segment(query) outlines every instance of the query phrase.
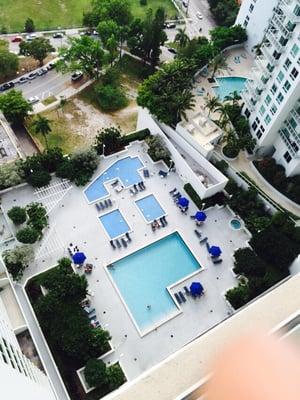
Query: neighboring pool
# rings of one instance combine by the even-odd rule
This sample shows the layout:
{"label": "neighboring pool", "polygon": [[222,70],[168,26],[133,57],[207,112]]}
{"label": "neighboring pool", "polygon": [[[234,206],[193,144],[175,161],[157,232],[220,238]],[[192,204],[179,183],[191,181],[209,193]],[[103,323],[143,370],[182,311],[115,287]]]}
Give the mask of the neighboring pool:
{"label": "neighboring pool", "polygon": [[[200,265],[178,233],[174,233],[118,261],[107,269],[117,287],[133,318],[141,333],[142,332],[160,324],[177,313],[178,311],[177,307],[166,288],[200,269]],[[147,309],[148,304],[151,308]]]}
{"label": "neighboring pool", "polygon": [[241,229],[241,225],[242,226],[240,221],[237,219],[233,219],[230,221],[230,225],[234,230],[238,230]]}
{"label": "neighboring pool", "polygon": [[147,222],[152,222],[152,221],[161,217],[166,214],[164,210],[161,206],[159,202],[157,200],[154,195],[151,194],[139,200],[135,201],[136,204],[140,211],[143,215]]}
{"label": "neighboring pool", "polygon": [[123,216],[119,210],[115,210],[108,213],[98,217],[107,233],[111,239],[117,238],[118,237],[124,234],[129,231],[130,231],[130,228]]}
{"label": "neighboring pool", "polygon": [[115,162],[108,168],[85,189],[84,192],[87,198],[90,203],[100,199],[108,195],[109,193],[105,187],[104,183],[118,178],[121,182],[124,187],[129,187],[143,180],[138,172],[138,169],[142,168],[143,164],[138,157],[133,157],[133,158],[129,156]]}
{"label": "neighboring pool", "polygon": [[218,78],[215,78],[219,86],[217,87],[213,87],[213,89],[218,97],[221,99],[219,100],[224,100],[226,96],[232,95],[231,94],[235,91],[239,94],[244,88],[245,84],[247,80],[246,78],[238,77],[222,77]]}

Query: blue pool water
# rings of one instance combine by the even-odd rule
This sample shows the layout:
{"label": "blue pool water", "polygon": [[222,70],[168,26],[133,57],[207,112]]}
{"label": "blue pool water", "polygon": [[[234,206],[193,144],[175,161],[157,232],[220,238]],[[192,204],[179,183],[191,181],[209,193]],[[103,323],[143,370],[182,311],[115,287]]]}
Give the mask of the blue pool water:
{"label": "blue pool water", "polygon": [[[200,266],[196,259],[178,233],[174,233],[118,261],[108,268],[109,272],[120,292],[136,323],[141,331],[145,330],[167,318],[177,310],[176,305],[166,289],[170,285],[198,270]],[[151,308],[147,309],[148,304]]]}
{"label": "blue pool water", "polygon": [[119,210],[115,210],[108,213],[98,217],[107,232],[110,238],[113,239],[124,234],[130,230],[130,229],[127,223]]}
{"label": "blue pool water", "polygon": [[147,222],[151,222],[156,219],[157,219],[166,214],[163,208],[162,208],[157,200],[154,195],[149,195],[135,202],[137,206],[143,215]]}
{"label": "blue pool water", "polygon": [[107,169],[95,180],[86,188],[84,192],[89,202],[93,202],[102,198],[109,194],[105,187],[104,183],[118,178],[121,182],[124,187],[129,187],[143,180],[137,170],[143,167],[143,164],[138,157],[126,157],[120,160],[119,160],[114,163]]}
{"label": "blue pool water", "polygon": [[247,80],[246,78],[238,77],[221,77],[219,78],[215,78],[215,79],[219,85],[219,87],[214,87],[213,89],[218,97],[221,99],[219,100],[224,100],[226,96],[228,96],[234,92],[235,91],[239,94],[244,88],[244,86]]}

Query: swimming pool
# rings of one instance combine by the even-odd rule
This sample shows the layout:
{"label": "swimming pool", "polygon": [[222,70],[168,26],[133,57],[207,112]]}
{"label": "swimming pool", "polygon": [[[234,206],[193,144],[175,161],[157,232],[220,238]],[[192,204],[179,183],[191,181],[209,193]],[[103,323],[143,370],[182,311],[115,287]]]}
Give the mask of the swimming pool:
{"label": "swimming pool", "polygon": [[247,79],[242,77],[222,77],[218,78],[215,78],[219,86],[217,87],[213,87],[213,89],[218,97],[221,99],[219,100],[224,100],[226,96],[232,95],[231,94],[235,91],[239,94],[244,88]]}
{"label": "swimming pool", "polygon": [[[107,269],[131,315],[140,333],[142,333],[157,326],[178,313],[178,309],[167,289],[167,287],[199,270],[200,266],[198,262],[178,233],[174,233],[116,262]],[[150,304],[150,309],[146,308]]]}
{"label": "swimming pool", "polygon": [[164,210],[154,195],[151,194],[143,198],[136,201],[135,202],[138,208],[146,220],[147,222],[151,222],[154,220],[166,215],[165,211]]}
{"label": "swimming pool", "polygon": [[113,239],[125,234],[125,233],[130,231],[130,228],[120,211],[118,209],[116,210],[115,210],[98,217],[107,233],[111,239]]}
{"label": "swimming pool", "polygon": [[118,178],[121,182],[122,185],[126,188],[131,186],[141,181],[142,181],[141,175],[139,174],[138,169],[142,168],[143,164],[139,158],[140,157],[131,157],[129,156],[115,162],[109,167],[84,190],[84,193],[89,203],[93,202],[102,198],[108,195],[109,193],[105,187],[104,183]]}

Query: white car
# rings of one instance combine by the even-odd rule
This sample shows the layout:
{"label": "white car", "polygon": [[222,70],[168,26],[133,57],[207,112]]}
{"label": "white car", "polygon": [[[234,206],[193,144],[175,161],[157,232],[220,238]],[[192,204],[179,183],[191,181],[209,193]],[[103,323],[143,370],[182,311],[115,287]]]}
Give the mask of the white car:
{"label": "white car", "polygon": [[31,41],[36,38],[37,38],[37,34],[33,33],[32,34],[26,35],[26,39],[27,41]]}
{"label": "white car", "polygon": [[37,96],[31,96],[33,97],[30,97],[29,96],[28,101],[30,104],[34,104],[40,101],[39,97]]}
{"label": "white car", "polygon": [[197,18],[200,20],[204,19],[203,18],[203,15],[198,11],[196,14]]}

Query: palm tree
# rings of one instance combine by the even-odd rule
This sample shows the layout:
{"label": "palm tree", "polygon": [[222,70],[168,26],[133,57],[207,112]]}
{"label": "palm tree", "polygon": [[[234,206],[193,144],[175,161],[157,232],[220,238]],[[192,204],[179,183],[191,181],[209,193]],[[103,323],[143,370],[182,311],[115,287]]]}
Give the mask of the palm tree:
{"label": "palm tree", "polygon": [[232,101],[232,105],[235,106],[239,103],[238,102],[241,98],[241,97],[237,91],[235,91],[229,94],[230,95],[225,96],[224,100],[227,101]]}
{"label": "palm tree", "polygon": [[62,113],[63,115],[64,113],[64,108],[67,103],[67,99],[63,96],[61,96],[59,104],[57,110],[61,109]]}
{"label": "palm tree", "polygon": [[209,111],[208,116],[209,117],[211,112],[213,112],[218,109],[221,105],[221,103],[219,101],[218,97],[212,96],[213,97],[209,96],[210,97],[206,98],[206,102],[205,109],[206,107]]}
{"label": "palm tree", "polygon": [[177,31],[175,38],[175,42],[178,42],[180,48],[182,48],[186,46],[190,39],[186,33],[185,29],[179,28]]}
{"label": "palm tree", "polygon": [[191,110],[194,108],[195,104],[195,99],[193,94],[188,90],[187,90],[183,92],[182,92],[178,98],[176,100],[177,111],[176,122],[177,124],[182,118],[186,120],[187,120],[186,110]]}
{"label": "palm tree", "polygon": [[212,74],[211,79],[213,80],[216,73],[219,69],[226,68],[227,66],[226,60],[222,53],[219,53],[212,59],[210,65],[212,68]]}
{"label": "palm tree", "polygon": [[46,149],[49,149],[47,138],[47,136],[51,131],[50,122],[52,122],[45,117],[38,115],[37,119],[32,124],[34,128],[36,133],[41,133],[43,136],[45,140]]}

